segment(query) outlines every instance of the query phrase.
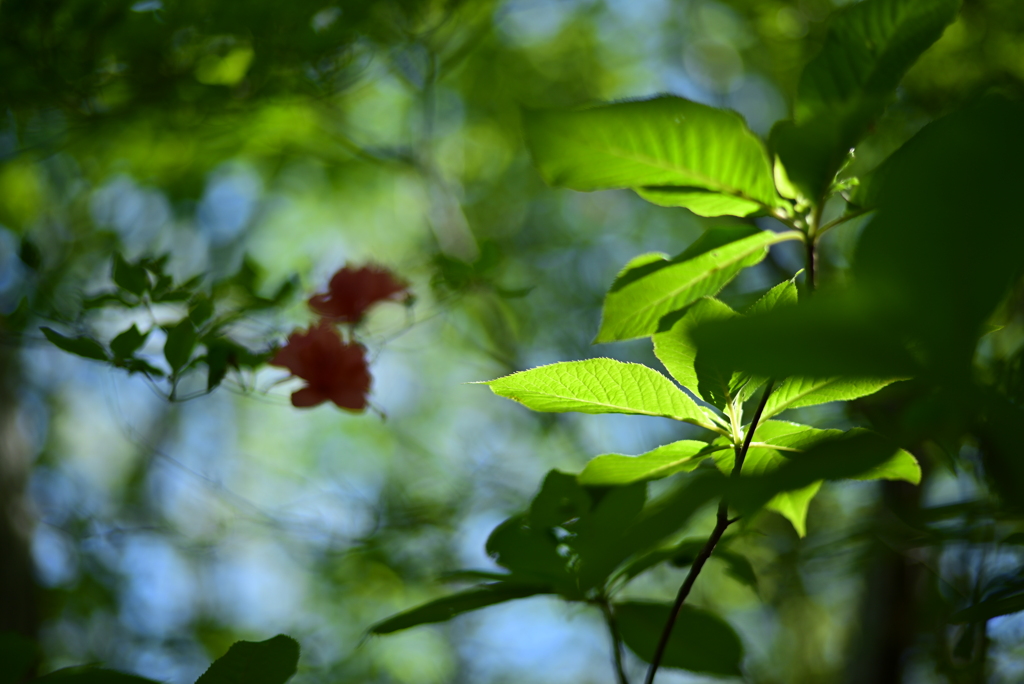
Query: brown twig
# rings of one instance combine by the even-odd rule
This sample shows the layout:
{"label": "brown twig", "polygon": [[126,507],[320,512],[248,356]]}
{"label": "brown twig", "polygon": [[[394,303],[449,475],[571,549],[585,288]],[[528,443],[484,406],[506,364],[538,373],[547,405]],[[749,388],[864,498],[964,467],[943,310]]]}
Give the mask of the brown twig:
{"label": "brown twig", "polygon": [[[728,503],[724,496],[719,504],[715,526],[705,545],[694,560],[686,577],[680,588],[650,664],[644,684],[653,684],[655,676],[662,660],[673,628],[684,603],[699,573],[721,539],[728,526],[737,520],[728,518]],[[755,432],[773,387],[773,381],[769,380],[749,427],[742,446],[737,454],[731,477],[738,478]]]}

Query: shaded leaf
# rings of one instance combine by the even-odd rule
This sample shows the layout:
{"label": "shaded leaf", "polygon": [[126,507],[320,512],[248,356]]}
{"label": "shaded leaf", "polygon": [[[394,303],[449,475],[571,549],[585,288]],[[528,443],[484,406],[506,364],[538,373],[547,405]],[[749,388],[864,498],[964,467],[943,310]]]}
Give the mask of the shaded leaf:
{"label": "shaded leaf", "polygon": [[115,359],[126,359],[132,356],[144,343],[149,333],[141,333],[137,328],[135,324],[133,325],[116,336],[110,343],[110,348],[114,355]]}
{"label": "shaded leaf", "polygon": [[591,499],[575,476],[552,469],[547,474],[539,492],[531,503],[528,522],[531,528],[538,529],[555,527],[587,513],[591,506]]}
{"label": "shaded leaf", "polygon": [[580,484],[591,486],[623,485],[638,482],[664,478],[679,472],[689,472],[696,468],[703,460],[717,449],[726,447],[710,447],[704,442],[689,440],[682,440],[662,446],[639,456],[630,456],[615,454],[600,455],[591,460],[577,477]]}
{"label": "shaded leaf", "polygon": [[[726,676],[739,676],[744,647],[738,635],[726,621],[710,612],[684,605],[677,618],[662,660],[662,666]],[[614,603],[613,608],[624,642],[638,656],[648,662],[653,658],[655,648],[672,609],[670,604],[645,602]]]}
{"label": "shaded leaf", "polygon": [[846,401],[870,395],[896,381],[896,379],[846,378],[839,377],[823,378],[789,377],[784,380],[773,392],[769,398],[762,416],[768,418],[789,409],[815,405],[836,401]]}
{"label": "shaded leaf", "polygon": [[[727,320],[738,315],[729,307],[715,298],[705,297],[696,301],[667,331],[658,333],[653,336],[654,352],[677,381],[688,389],[710,401],[700,387],[700,381],[695,364],[697,352],[696,346],[690,335],[691,330],[701,323],[717,320]],[[728,380],[719,390],[728,393]],[[715,373],[716,378],[721,374]]]}
{"label": "shaded leaf", "polygon": [[830,19],[821,52],[803,69],[795,105],[795,122],[785,122],[772,131],[772,147],[780,156],[790,179],[809,199],[816,200],[825,192],[849,151],[866,132],[870,124],[884,109],[906,71],[927,47],[937,40],[959,10],[959,0],[864,0],[836,11]]}
{"label": "shaded leaf", "polygon": [[508,601],[551,592],[549,587],[516,584],[497,583],[471,589],[438,599],[391,617],[375,624],[368,630],[373,634],[387,634],[423,624],[446,621],[460,614]]}
{"label": "shaded leaf", "polygon": [[665,376],[640,364],[626,363],[604,358],[558,363],[519,372],[491,381],[479,383],[488,385],[495,394],[514,400],[533,410],[543,412],[622,413],[666,417],[710,427],[711,421],[694,402]]}
{"label": "shaded leaf", "polygon": [[[682,189],[675,191],[670,206],[687,206],[707,216],[728,213],[748,214],[759,209],[776,207],[781,201],[775,191],[770,164],[762,143],[746,126],[740,115],[668,95],[650,100],[623,102],[575,111],[535,111],[525,113],[527,143],[540,173],[549,184],[585,191],[646,186],[674,186]],[[658,189],[650,191],[660,196],[672,192]]]}
{"label": "shaded leaf", "polygon": [[49,341],[62,350],[84,358],[102,361],[109,361],[109,355],[100,343],[89,337],[81,336],[73,338],[67,337],[47,327],[41,327],[42,332]]}
{"label": "shaded leaf", "polygon": [[610,488],[589,513],[578,520],[571,528],[574,534],[569,543],[579,555],[578,577],[580,587],[585,590],[602,584],[614,568],[601,563],[590,562],[595,558],[604,558],[609,545],[620,545],[621,540],[629,533],[642,510],[646,501],[646,485],[642,483]]}
{"label": "shaded leaf", "polygon": [[686,307],[702,297],[715,294],[745,268],[758,263],[767,255],[767,249],[770,245],[789,240],[802,239],[802,234],[796,231],[778,233],[758,230],[745,226],[714,229],[716,243],[719,237],[734,238],[729,243],[716,245],[706,251],[695,254],[690,250],[663,264],[646,264],[647,274],[619,287],[614,286],[605,299],[601,325],[595,342],[608,342],[646,336],[669,329],[674,321],[663,324],[663,318]]}
{"label": "shaded leaf", "polygon": [[293,638],[280,634],[267,640],[259,642],[240,641],[233,644],[225,655],[215,661],[196,682],[196,684],[283,684],[295,674],[300,654],[299,645]]}
{"label": "shaded leaf", "polygon": [[145,267],[127,262],[120,253],[115,253],[112,268],[112,279],[117,286],[139,297],[150,288],[149,276]]}
{"label": "shaded leaf", "polygon": [[948,620],[953,623],[967,623],[982,622],[995,617],[1024,611],[1024,592],[1011,595],[988,599],[956,612]]}
{"label": "shaded leaf", "polygon": [[502,523],[492,532],[487,541],[486,550],[496,563],[518,575],[559,584],[564,588],[568,583],[567,559],[558,552],[559,542],[551,531],[545,528],[533,528],[529,526],[527,515],[518,515],[510,518]]}
{"label": "shaded leaf", "polygon": [[173,372],[177,372],[187,365],[190,360],[197,341],[197,333],[191,321],[187,317],[168,329],[164,349],[164,355]]}

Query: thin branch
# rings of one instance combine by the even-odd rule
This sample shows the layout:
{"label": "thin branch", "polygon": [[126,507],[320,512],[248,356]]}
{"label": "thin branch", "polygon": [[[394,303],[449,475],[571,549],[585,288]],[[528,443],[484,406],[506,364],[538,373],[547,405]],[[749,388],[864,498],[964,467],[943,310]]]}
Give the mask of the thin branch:
{"label": "thin branch", "polygon": [[870,207],[866,208],[863,208],[837,218],[827,223],[818,230],[816,235],[820,236],[832,228],[843,224],[853,219],[861,216],[874,210],[874,207]]}
{"label": "thin branch", "polygon": [[623,659],[623,643],[618,628],[617,622],[608,602],[604,599],[600,604],[607,625],[612,639],[614,662],[618,684],[630,684],[625,671]]}
{"label": "thin branch", "polygon": [[[715,526],[705,545],[694,560],[686,577],[680,588],[667,621],[660,638],[645,679],[645,684],[652,684],[663,657],[676,621],[686,599],[704,565],[711,555],[728,527],[735,519],[730,520],[728,516],[728,503],[724,496],[719,504]],[[773,387],[773,381],[769,380],[764,390],[761,400],[750,424],[742,446],[738,452],[732,473],[733,478],[739,477],[747,453]]]}

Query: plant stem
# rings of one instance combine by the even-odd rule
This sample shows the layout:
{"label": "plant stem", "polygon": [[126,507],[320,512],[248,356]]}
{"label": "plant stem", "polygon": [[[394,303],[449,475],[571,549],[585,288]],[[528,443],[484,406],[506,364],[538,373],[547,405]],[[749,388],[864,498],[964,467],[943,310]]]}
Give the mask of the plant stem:
{"label": "plant stem", "polygon": [[612,639],[614,662],[618,684],[629,684],[628,678],[625,672],[623,661],[623,643],[620,635],[615,617],[608,602],[605,600],[600,603],[601,608]]}
{"label": "plant stem", "polygon": [[808,290],[812,292],[816,289],[816,238],[809,236],[806,242],[806,265],[807,281]]}
{"label": "plant stem", "polygon": [[[715,526],[705,545],[694,560],[686,577],[678,592],[671,611],[658,643],[645,679],[645,684],[653,684],[655,676],[662,660],[673,628],[686,599],[704,565],[721,539],[728,526],[733,522],[728,517],[728,502],[724,496],[719,504]],[[769,380],[749,427],[742,446],[737,454],[731,477],[738,479],[748,450],[774,384],[773,380]]]}

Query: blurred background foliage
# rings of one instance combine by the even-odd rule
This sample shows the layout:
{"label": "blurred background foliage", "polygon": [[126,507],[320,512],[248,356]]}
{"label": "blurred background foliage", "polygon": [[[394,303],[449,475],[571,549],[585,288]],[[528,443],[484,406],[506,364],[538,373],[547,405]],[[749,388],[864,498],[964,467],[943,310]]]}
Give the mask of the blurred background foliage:
{"label": "blurred background foliage", "polygon": [[[370,623],[447,591],[443,573],[462,567],[493,569],[482,544],[495,524],[523,507],[549,467],[577,470],[596,453],[636,453],[686,435],[670,420],[615,416],[533,415],[464,383],[543,363],[601,355],[656,364],[646,342],[591,347],[603,295],[619,267],[641,251],[679,252],[715,221],[646,204],[627,191],[584,194],[547,190],[531,167],[522,143],[520,109],[572,105],[668,92],[740,111],[762,136],[788,112],[801,67],[817,50],[832,3],[825,0],[412,0],[216,3],[200,0],[1,0],[0,13],[0,626],[38,639],[42,671],[93,660],[170,682],[189,682],[234,640],[290,633],[303,645],[299,682],[611,682],[610,650],[598,616],[540,597],[382,639],[363,638]],[[1019,546],[991,544],[1016,528],[984,511],[988,494],[977,455],[967,446],[955,467],[940,448],[921,449],[925,484],[831,485],[815,500],[803,540],[780,517],[766,513],[742,547],[759,577],[756,592],[712,561],[691,600],[724,613],[745,639],[745,681],[764,683],[859,682],[1017,682],[1024,676],[1024,622],[1018,615],[991,620],[987,630],[945,625],[942,607],[1019,565]],[[188,402],[169,402],[142,378],[57,351],[38,330],[43,325],[110,339],[140,312],[109,310],[83,318],[83,301],[109,287],[113,253],[132,259],[168,255],[167,271],[180,282],[199,275],[200,289],[231,281],[248,297],[270,297],[297,277],[294,295],[232,323],[233,337],[262,349],[311,319],[303,301],[345,263],[381,262],[412,283],[416,305],[375,310],[364,335],[372,356],[374,412],[351,416],[328,405],[304,412],[290,408],[280,370],[234,375],[216,392]],[[854,171],[866,171],[936,116],[989,89],[1020,93],[1024,79],[1024,13],[1016,0],[967,0],[959,18],[907,77],[897,99],[858,151]],[[802,420],[822,427],[883,426],[902,401],[898,385],[849,409],[805,408]],[[980,351],[980,362],[1021,384],[1021,303],[1007,301],[1005,329]],[[740,306],[798,267],[799,257],[783,244],[728,288],[723,298]],[[859,227],[853,222],[829,235],[823,247],[821,280],[843,280]],[[635,599],[671,597],[684,571],[665,566],[629,588]],[[923,516],[949,523],[926,541],[912,523]],[[152,323],[182,316],[170,306],[141,313]],[[696,676],[664,672],[664,682],[697,682]],[[164,342],[157,330],[142,349],[158,352]],[[980,502],[968,512],[946,506],[964,499]],[[696,535],[709,526],[710,512],[692,524]]]}

